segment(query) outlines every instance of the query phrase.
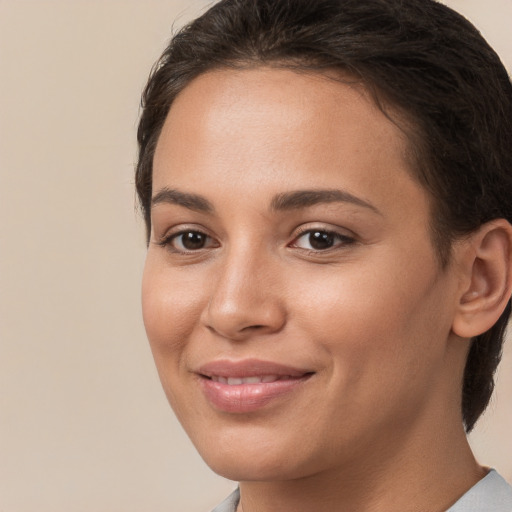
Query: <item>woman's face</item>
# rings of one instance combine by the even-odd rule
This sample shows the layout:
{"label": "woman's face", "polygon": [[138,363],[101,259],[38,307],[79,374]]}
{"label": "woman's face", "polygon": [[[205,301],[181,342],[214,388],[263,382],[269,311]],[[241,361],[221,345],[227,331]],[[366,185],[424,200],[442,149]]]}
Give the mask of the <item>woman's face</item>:
{"label": "woman's face", "polygon": [[407,434],[429,426],[453,397],[455,374],[446,357],[457,288],[454,272],[440,270],[431,241],[428,196],[409,173],[404,136],[374,105],[362,89],[316,75],[266,68],[217,71],[202,75],[184,89],[173,104],[160,137],[154,161],[152,229],[143,282],[143,311],[145,324],[163,387],[177,416],[206,462],[217,472],[235,480],[295,479],[324,472],[384,450]]}

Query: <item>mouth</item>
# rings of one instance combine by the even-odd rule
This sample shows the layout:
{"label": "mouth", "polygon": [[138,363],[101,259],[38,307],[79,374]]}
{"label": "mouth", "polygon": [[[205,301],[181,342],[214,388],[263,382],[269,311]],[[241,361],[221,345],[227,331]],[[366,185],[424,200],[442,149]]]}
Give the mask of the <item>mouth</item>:
{"label": "mouth", "polygon": [[217,410],[229,413],[245,413],[257,411],[278,400],[299,390],[302,386],[315,372],[283,365],[277,363],[251,359],[252,360],[234,361],[223,360],[209,363],[201,367],[197,373],[203,393],[210,404]]}
{"label": "mouth", "polygon": [[271,383],[280,380],[291,380],[299,377],[273,375],[257,376],[243,378],[229,377],[224,377],[216,375],[212,375],[211,377],[205,377],[211,379],[212,381],[233,386],[235,385],[250,384]]}

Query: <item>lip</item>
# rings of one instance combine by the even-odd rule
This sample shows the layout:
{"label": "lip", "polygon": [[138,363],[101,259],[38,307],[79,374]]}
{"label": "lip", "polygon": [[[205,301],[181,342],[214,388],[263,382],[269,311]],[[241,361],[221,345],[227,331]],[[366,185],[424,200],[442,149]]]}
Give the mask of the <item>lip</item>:
{"label": "lip", "polygon": [[[204,395],[214,408],[224,412],[233,413],[245,413],[257,411],[270,403],[294,392],[299,388],[313,375],[313,371],[289,366],[273,362],[254,359],[247,359],[239,361],[221,360],[208,363],[200,367],[196,372]],[[274,376],[279,378],[271,382],[245,383],[231,385],[214,379],[220,377],[224,379],[246,379],[252,377],[267,377]]]}

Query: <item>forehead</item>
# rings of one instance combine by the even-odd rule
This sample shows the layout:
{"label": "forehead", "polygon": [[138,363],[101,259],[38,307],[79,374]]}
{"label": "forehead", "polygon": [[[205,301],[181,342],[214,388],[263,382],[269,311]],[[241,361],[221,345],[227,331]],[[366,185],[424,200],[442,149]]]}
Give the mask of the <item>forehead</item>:
{"label": "forehead", "polygon": [[231,136],[240,138],[243,134],[235,130],[242,124],[249,130],[258,130],[260,136],[270,132],[269,128],[286,128],[289,135],[306,137],[313,122],[317,131],[322,126],[322,136],[329,141],[335,133],[330,128],[335,127],[339,129],[345,125],[353,137],[366,134],[366,127],[372,126],[374,141],[381,137],[391,139],[405,147],[407,141],[403,134],[377,106],[361,82],[354,78],[334,71],[323,73],[291,70],[284,68],[257,67],[248,69],[232,70],[221,69],[208,72],[197,77],[180,92],[172,105],[163,129],[162,138],[181,135],[186,132],[197,137],[208,134],[209,138],[217,134],[225,140]]}
{"label": "forehead", "polygon": [[349,77],[297,72],[292,70],[262,67],[242,70],[219,70],[201,75],[187,86],[175,99],[165,123],[157,146],[154,163],[153,192],[170,185],[194,192],[198,189],[208,194],[236,187],[276,194],[290,188],[331,188],[337,185],[365,199],[373,195],[380,202],[392,202],[409,188],[419,186],[411,180],[409,160],[407,156],[408,142],[403,132],[385,116],[361,85]]}

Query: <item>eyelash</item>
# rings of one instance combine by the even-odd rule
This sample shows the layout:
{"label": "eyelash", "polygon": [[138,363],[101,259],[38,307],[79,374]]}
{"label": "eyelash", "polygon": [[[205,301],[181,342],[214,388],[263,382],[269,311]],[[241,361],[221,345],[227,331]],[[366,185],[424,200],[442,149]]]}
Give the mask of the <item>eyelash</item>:
{"label": "eyelash", "polygon": [[179,231],[165,236],[157,242],[158,245],[167,249],[175,253],[182,254],[192,254],[198,252],[203,249],[207,249],[209,247],[203,247],[196,249],[182,249],[174,247],[173,242],[183,236],[187,234],[191,234],[198,235],[205,237],[206,241],[214,239],[204,232],[198,229],[184,229]]}
{"label": "eyelash", "polygon": [[[293,247],[311,254],[318,254],[330,252],[345,246],[353,244],[357,241],[350,236],[344,235],[332,230],[320,228],[305,228],[300,230],[293,240],[288,246]],[[214,239],[204,232],[198,229],[184,229],[165,236],[156,243],[160,246],[166,248],[174,253],[181,254],[194,254],[204,249],[208,249],[213,247],[200,247],[196,249],[177,248],[173,245],[174,241],[187,234],[198,235],[205,238],[205,243]],[[322,249],[308,248],[298,246],[296,242],[307,235],[310,236],[315,233],[323,235],[319,239],[320,242],[328,237],[334,241],[333,246]],[[213,248],[219,247],[218,243],[214,243]],[[183,242],[180,244],[183,246]]]}
{"label": "eyelash", "polygon": [[[342,234],[333,230],[322,228],[303,228],[294,239],[291,245],[292,247],[296,247],[311,254],[316,254],[329,252],[355,243],[356,242],[355,238]],[[311,236],[313,233],[317,233],[331,237],[339,243],[324,249],[309,249],[297,246],[296,244],[298,240],[307,235]]]}

